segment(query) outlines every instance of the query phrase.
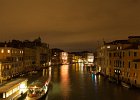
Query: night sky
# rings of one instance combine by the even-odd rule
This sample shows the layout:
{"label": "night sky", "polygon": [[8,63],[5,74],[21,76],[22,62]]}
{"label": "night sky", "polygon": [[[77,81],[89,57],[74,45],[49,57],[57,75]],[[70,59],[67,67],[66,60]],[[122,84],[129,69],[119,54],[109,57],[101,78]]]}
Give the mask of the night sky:
{"label": "night sky", "polygon": [[116,39],[127,39],[128,36],[133,35],[140,35],[140,0],[0,0],[0,41],[8,41],[13,39],[24,40],[32,40],[36,38],[41,37],[43,42],[49,43],[51,48],[55,47],[70,51],[75,50],[93,50],[97,45],[99,40],[99,45],[102,40],[109,41]]}

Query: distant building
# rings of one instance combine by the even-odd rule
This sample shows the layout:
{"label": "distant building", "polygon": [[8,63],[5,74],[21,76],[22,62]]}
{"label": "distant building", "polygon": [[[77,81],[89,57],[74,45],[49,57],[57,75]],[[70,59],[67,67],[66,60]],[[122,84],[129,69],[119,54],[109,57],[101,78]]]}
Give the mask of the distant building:
{"label": "distant building", "polygon": [[93,64],[94,60],[94,54],[92,52],[84,51],[82,52],[73,52],[69,53],[70,58],[68,58],[72,60],[71,61],[69,60],[71,63],[79,63],[77,62],[87,64]]}
{"label": "distant building", "polygon": [[65,51],[62,50],[57,48],[53,48],[52,50],[51,48],[51,65],[58,65],[62,63],[61,60],[61,53]]}
{"label": "distant building", "polygon": [[68,64],[69,63],[68,60],[68,53],[66,52],[61,52],[60,56],[61,64]]}
{"label": "distant building", "polygon": [[93,66],[94,60],[94,54],[91,52],[82,52],[82,54],[83,62],[87,64],[92,64]]}

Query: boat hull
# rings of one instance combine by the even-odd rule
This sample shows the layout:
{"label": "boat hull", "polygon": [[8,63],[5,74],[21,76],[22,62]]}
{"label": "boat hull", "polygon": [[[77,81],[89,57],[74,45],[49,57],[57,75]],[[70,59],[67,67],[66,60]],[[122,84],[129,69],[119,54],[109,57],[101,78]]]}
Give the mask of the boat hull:
{"label": "boat hull", "polygon": [[41,98],[44,98],[48,92],[48,87],[49,83],[48,80],[47,80],[43,77],[42,77],[37,80],[31,83],[28,87],[27,95],[26,100],[44,100]]}
{"label": "boat hull", "polygon": [[26,100],[44,100],[48,92],[40,96],[36,97],[31,97],[27,96]]}
{"label": "boat hull", "polygon": [[121,85],[126,88],[130,88],[130,85],[127,84],[123,82],[121,82]]}

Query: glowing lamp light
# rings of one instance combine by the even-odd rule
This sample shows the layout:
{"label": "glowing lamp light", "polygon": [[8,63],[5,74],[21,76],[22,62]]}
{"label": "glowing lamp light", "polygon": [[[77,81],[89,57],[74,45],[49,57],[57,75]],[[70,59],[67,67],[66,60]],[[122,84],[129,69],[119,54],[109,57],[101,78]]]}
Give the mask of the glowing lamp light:
{"label": "glowing lamp light", "polygon": [[101,67],[99,67],[99,72],[101,72]]}
{"label": "glowing lamp light", "polygon": [[120,71],[119,72],[120,74]]}
{"label": "glowing lamp light", "polygon": [[49,65],[51,65],[51,62],[49,62]]}
{"label": "glowing lamp light", "polygon": [[26,88],[25,84],[20,84],[20,89]]}
{"label": "glowing lamp light", "polygon": [[37,88],[35,85],[34,88]]}
{"label": "glowing lamp light", "polygon": [[10,50],[7,50],[8,53],[10,53]]}
{"label": "glowing lamp light", "polygon": [[2,48],[1,53],[4,53],[4,49],[3,50]]}
{"label": "glowing lamp light", "polygon": [[21,85],[20,83],[19,90],[20,88],[20,93],[25,93],[27,91],[26,84],[22,83]]}

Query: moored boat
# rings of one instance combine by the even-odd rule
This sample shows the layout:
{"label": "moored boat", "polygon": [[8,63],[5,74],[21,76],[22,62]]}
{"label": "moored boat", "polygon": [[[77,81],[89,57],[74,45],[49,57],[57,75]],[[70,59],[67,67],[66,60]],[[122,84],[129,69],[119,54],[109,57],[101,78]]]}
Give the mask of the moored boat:
{"label": "moored boat", "polygon": [[130,85],[124,82],[121,82],[121,85],[126,88],[130,88]]}
{"label": "moored boat", "polygon": [[40,78],[29,85],[28,88],[26,100],[39,100],[47,94],[48,90],[48,84],[49,84],[45,77],[42,77]]}

